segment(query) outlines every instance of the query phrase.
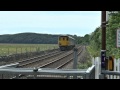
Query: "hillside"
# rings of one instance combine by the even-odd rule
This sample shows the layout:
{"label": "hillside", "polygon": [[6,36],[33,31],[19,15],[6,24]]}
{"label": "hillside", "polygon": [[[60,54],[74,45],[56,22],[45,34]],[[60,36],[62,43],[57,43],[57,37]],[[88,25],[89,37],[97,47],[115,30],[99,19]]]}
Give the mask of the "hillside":
{"label": "hillside", "polygon": [[[0,35],[0,43],[11,43],[26,44],[57,44],[58,42],[58,37],[59,35],[45,34],[31,33],[20,33],[16,34],[10,34]],[[71,36],[76,39],[76,43],[77,43],[81,44],[85,42],[82,41],[86,41],[84,39],[84,37],[82,37],[75,35],[71,35],[67,34],[70,36]]]}
{"label": "hillside", "polygon": [[57,41],[58,39],[58,35],[43,34],[31,33],[18,33],[20,34],[16,34],[10,35],[11,34],[7,35],[0,35],[0,43],[18,43],[23,44],[21,43],[28,44],[55,44],[59,41]]}

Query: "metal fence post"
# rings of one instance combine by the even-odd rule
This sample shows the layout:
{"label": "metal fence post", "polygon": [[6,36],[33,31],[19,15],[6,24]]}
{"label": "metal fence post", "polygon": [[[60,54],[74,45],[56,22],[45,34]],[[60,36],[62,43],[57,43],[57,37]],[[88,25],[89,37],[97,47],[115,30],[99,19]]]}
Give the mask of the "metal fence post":
{"label": "metal fence post", "polygon": [[2,73],[2,79],[4,79],[4,75]]}
{"label": "metal fence post", "polygon": [[34,74],[34,79],[37,79],[37,74],[38,68],[34,68],[33,70]]}
{"label": "metal fence post", "polygon": [[[73,69],[77,69],[77,58],[78,60],[77,53],[78,49],[76,48],[74,48],[74,58]],[[77,75],[74,74],[73,77],[73,79],[77,79]]]}
{"label": "metal fence post", "polygon": [[66,76],[66,79],[70,79],[70,75],[68,73]]}
{"label": "metal fence post", "polygon": [[9,54],[9,47],[8,49],[8,56]]}
{"label": "metal fence post", "polygon": [[86,75],[85,79],[90,79],[89,76],[90,78],[89,73],[86,73],[85,77]]}
{"label": "metal fence post", "polygon": [[16,78],[17,79],[19,79],[19,75],[17,73]]}
{"label": "metal fence post", "polygon": [[76,48],[74,48],[74,58],[73,69],[77,69],[77,58],[78,60],[77,53],[78,49]]}
{"label": "metal fence post", "polygon": [[105,79],[105,78],[104,74],[100,74],[99,77],[99,79]]}

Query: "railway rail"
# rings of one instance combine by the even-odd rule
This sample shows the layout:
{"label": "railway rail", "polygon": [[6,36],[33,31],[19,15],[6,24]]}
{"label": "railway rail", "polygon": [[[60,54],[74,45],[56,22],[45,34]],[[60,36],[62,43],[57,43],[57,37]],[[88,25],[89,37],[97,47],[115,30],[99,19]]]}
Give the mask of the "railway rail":
{"label": "railway rail", "polygon": [[25,67],[26,65],[26,68],[29,64],[29,66],[34,63],[34,64],[39,62],[40,64],[40,61],[43,61],[47,59],[47,58],[51,58],[61,54],[62,53],[64,52],[60,52],[58,51],[56,52],[55,52],[47,54],[40,56],[32,58],[18,62],[19,63],[18,67]]}
{"label": "railway rail", "polygon": [[[19,63],[18,67],[28,68],[26,67],[31,68],[35,68],[33,67],[40,68],[48,67],[51,68],[56,68],[53,66],[57,66],[53,64],[59,63],[57,64],[61,65],[63,61],[64,62],[67,61],[68,63],[68,59],[69,60],[73,57],[72,53],[73,55],[73,50],[69,50],[71,51],[63,51],[55,52],[48,54],[33,58],[26,60],[24,60],[17,63]],[[83,47],[78,47],[81,48]]]}
{"label": "railway rail", "polygon": [[[68,64],[73,61],[74,57],[73,59],[73,53],[75,52],[72,52],[64,56],[53,61],[43,65],[38,68],[51,68],[62,69],[63,68]],[[76,55],[79,55],[82,51],[83,50],[81,46],[79,50],[78,49],[78,54]]]}

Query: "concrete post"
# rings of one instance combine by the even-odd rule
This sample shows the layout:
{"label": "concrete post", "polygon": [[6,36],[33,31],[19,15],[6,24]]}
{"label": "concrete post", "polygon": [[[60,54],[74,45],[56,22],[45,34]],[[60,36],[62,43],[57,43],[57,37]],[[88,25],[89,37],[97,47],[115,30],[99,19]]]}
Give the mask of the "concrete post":
{"label": "concrete post", "polygon": [[77,69],[77,58],[78,60],[77,53],[78,49],[76,48],[74,48],[74,58],[73,69]]}

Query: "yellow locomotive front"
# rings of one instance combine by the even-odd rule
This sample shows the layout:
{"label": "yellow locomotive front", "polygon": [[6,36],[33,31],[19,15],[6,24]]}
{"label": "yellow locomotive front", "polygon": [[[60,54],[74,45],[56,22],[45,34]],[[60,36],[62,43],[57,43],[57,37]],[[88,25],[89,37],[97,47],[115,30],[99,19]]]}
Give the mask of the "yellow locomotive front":
{"label": "yellow locomotive front", "polygon": [[67,46],[69,44],[68,39],[68,37],[66,36],[63,36],[59,37],[59,46]]}
{"label": "yellow locomotive front", "polygon": [[70,48],[72,47],[74,43],[73,42],[75,41],[71,40],[72,39],[68,36],[59,36],[58,40],[58,44],[61,51],[72,49]]}

